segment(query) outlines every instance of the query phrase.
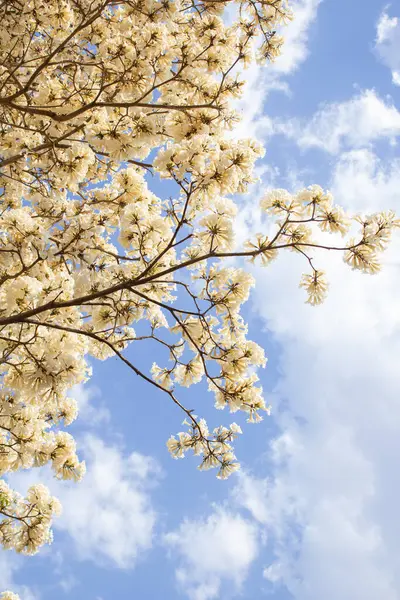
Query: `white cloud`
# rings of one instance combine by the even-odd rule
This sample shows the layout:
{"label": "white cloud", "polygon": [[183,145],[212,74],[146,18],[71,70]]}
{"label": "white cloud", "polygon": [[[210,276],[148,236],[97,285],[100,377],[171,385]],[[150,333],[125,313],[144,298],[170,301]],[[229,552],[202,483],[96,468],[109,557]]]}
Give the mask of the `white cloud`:
{"label": "white cloud", "polygon": [[51,477],[49,472],[36,470],[26,473],[17,474],[12,477],[12,483],[23,491],[30,484],[39,480],[50,488],[51,492],[60,499],[63,506],[63,515],[54,521],[55,537],[63,531],[72,539],[78,558],[92,560],[101,564],[106,563],[122,568],[132,567],[152,545],[156,514],[151,502],[150,491],[159,475],[159,469],[153,459],[134,452],[125,456],[119,447],[107,445],[99,438],[93,435],[88,435],[78,442],[87,462],[87,474],[81,483],[60,482]]}
{"label": "white cloud", "polygon": [[377,24],[376,31],[375,49],[381,60],[392,71],[392,80],[394,84],[400,86],[400,19],[397,17],[390,17],[385,9],[381,14]]}
{"label": "white cloud", "polygon": [[70,396],[77,401],[79,412],[79,421],[94,426],[110,421],[110,413],[102,401],[99,401],[100,395],[100,391],[97,387],[90,385],[76,384],[70,391]]}
{"label": "white cloud", "polygon": [[103,441],[93,436],[86,436],[84,448],[88,463],[88,471],[83,482],[78,485],[58,485],[56,493],[60,498],[64,508],[62,517],[56,523],[56,528],[64,530],[73,538],[79,554],[82,558],[97,559],[106,558],[122,568],[132,566],[143,552],[151,547],[156,515],[151,505],[148,488],[157,470],[153,460],[138,453],[133,453],[125,457],[118,448],[105,445]]}
{"label": "white cloud", "polygon": [[165,535],[165,543],[170,547],[174,554],[178,553],[181,565],[175,572],[178,584],[191,600],[210,600],[214,598],[219,598],[222,585],[231,585],[233,592],[238,593],[247,575],[248,569],[257,556],[258,548],[256,527],[246,519],[221,507],[215,507],[214,512],[204,519],[196,520],[185,520],[176,531]]}
{"label": "white cloud", "polygon": [[268,94],[272,91],[280,91],[289,95],[290,89],[286,80],[288,76],[297,70],[307,57],[308,53],[309,30],[316,19],[318,8],[322,0],[298,0],[294,8],[295,18],[284,27],[282,32],[285,38],[285,42],[281,56],[275,62],[260,66],[254,64],[242,74],[247,83],[243,96],[236,106],[242,117],[242,121],[234,131],[235,137],[252,137],[264,142],[273,132],[273,124],[271,120],[263,111]]}
{"label": "white cloud", "polygon": [[304,61],[308,55],[309,34],[310,28],[317,18],[317,12],[322,0],[299,0],[293,4],[294,18],[283,31],[285,42],[281,56],[277,59],[271,69],[277,73],[287,75],[294,72]]}
{"label": "white cloud", "polygon": [[64,593],[68,594],[69,593],[77,586],[79,582],[78,581],[73,575],[69,575],[60,579],[59,584]]}
{"label": "white cloud", "polygon": [[393,144],[400,133],[400,113],[389,98],[381,99],[375,90],[364,90],[349,100],[341,103],[334,103],[323,105],[316,113],[310,121],[301,121],[297,119],[275,124],[273,129],[277,133],[281,133],[293,139],[302,148],[316,147],[333,154],[338,153],[344,149],[358,148],[372,143],[382,139],[387,139]]}
{"label": "white cloud", "polygon": [[363,210],[369,212],[391,208],[399,210],[400,200],[400,158],[388,162],[381,160],[370,150],[360,149],[343,154],[338,160],[333,174],[332,185],[335,194],[339,202],[344,202],[354,210]]}
{"label": "white cloud", "polygon": [[[281,583],[287,586],[296,600],[352,600],[357,597],[366,600],[400,600],[400,523],[398,518],[400,434],[400,313],[399,309],[400,287],[400,236],[397,236],[385,258],[386,267],[380,275],[373,277],[352,272],[335,256],[325,255],[325,263],[331,282],[330,296],[324,306],[313,308],[302,304],[303,296],[297,286],[300,264],[293,260],[276,262],[267,273],[264,269],[258,281],[256,305],[268,328],[282,344],[281,377],[272,403],[283,435],[269,448],[275,472],[268,478],[245,476],[241,478],[236,496],[274,541],[275,561],[266,561],[265,577],[274,585]],[[341,155],[333,176],[333,190],[339,202],[360,210],[399,208],[400,165],[398,160],[385,165],[372,152],[364,150]]]}
{"label": "white cloud", "polygon": [[22,600],[36,600],[39,598],[36,594],[30,587],[16,583],[19,576],[15,577],[22,566],[22,557],[18,556],[13,552],[2,549],[0,552],[0,593],[7,590],[19,594]]}
{"label": "white cloud", "polygon": [[262,141],[269,137],[273,131],[271,119],[263,112],[265,103],[269,92],[271,88],[269,85],[269,65],[263,67],[253,63],[243,74],[243,78],[246,82],[243,95],[236,104],[236,109],[240,115],[241,120],[232,132],[232,136],[237,139],[246,138],[250,137]]}

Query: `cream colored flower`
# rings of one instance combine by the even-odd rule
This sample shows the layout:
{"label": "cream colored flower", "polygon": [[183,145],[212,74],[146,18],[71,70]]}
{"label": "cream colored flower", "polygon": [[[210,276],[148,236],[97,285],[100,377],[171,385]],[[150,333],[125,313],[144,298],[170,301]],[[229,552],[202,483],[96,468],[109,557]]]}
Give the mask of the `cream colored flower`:
{"label": "cream colored flower", "polygon": [[321,304],[324,300],[326,296],[328,289],[328,284],[326,280],[324,271],[319,270],[315,270],[312,275],[305,274],[303,275],[300,283],[300,287],[304,288],[307,292],[308,296],[307,302],[312,305],[316,305]]}

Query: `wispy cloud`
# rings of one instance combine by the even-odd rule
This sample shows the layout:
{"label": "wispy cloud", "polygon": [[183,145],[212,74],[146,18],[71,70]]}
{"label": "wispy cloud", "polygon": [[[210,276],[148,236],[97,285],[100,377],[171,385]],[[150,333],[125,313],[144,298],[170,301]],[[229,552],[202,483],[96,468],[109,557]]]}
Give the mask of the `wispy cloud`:
{"label": "wispy cloud", "polygon": [[[356,597],[365,600],[398,600],[400,587],[400,551],[399,547],[400,527],[397,515],[400,484],[398,457],[400,450],[400,375],[398,360],[400,349],[400,313],[397,306],[400,293],[399,260],[400,240],[397,236],[385,258],[386,267],[380,275],[372,277],[350,272],[338,257],[326,255],[325,264],[331,283],[330,295],[325,305],[315,309],[304,305],[297,284],[300,265],[290,261],[279,261],[259,277],[255,304],[267,327],[282,344],[281,378],[275,392],[275,415],[283,434],[271,444],[269,454],[274,472],[268,476],[242,476],[236,497],[274,541],[275,560],[265,562],[265,576],[272,586],[285,585],[297,600],[352,600]],[[339,202],[358,210],[399,208],[400,165],[397,160],[385,165],[371,151],[359,150],[342,155],[334,169],[332,188]]]}
{"label": "wispy cloud", "polygon": [[252,137],[264,142],[273,132],[273,125],[271,120],[264,112],[264,106],[270,91],[280,91],[284,93],[290,93],[290,87],[288,81],[288,77],[295,72],[308,56],[309,30],[316,19],[318,8],[323,0],[300,0],[296,2],[295,13],[295,19],[288,24],[282,32],[285,38],[285,45],[281,56],[272,64],[262,67],[254,64],[243,73],[246,81],[246,87],[243,96],[236,106],[242,118],[240,125],[234,130],[235,137]]}
{"label": "wispy cloud", "polygon": [[391,17],[388,13],[388,6],[381,14],[376,26],[376,32],[375,49],[382,62],[392,71],[392,80],[394,84],[400,86],[400,18],[396,16]]}
{"label": "wispy cloud", "polygon": [[86,436],[83,447],[89,470],[81,484],[68,486],[59,485],[56,491],[64,507],[63,515],[56,524],[56,528],[67,532],[74,542],[79,555],[83,558],[101,561],[105,559],[122,568],[132,567],[142,554],[151,547],[156,518],[156,514],[152,506],[149,490],[158,472],[157,464],[150,458],[135,452],[125,456],[119,448],[106,445],[102,440],[94,436]]}
{"label": "wispy cloud", "polygon": [[22,557],[18,556],[13,552],[2,549],[0,552],[0,592],[7,590],[20,594],[21,600],[39,600],[39,596],[37,595],[36,591],[29,587],[18,582],[18,572],[22,567]]}
{"label": "wispy cloud", "polygon": [[63,531],[74,545],[77,559],[88,560],[121,568],[131,568],[151,548],[157,515],[152,505],[150,492],[160,475],[160,470],[156,462],[151,458],[135,452],[126,455],[120,447],[106,444],[103,440],[94,435],[87,435],[78,442],[87,463],[87,474],[79,484],[55,480],[48,471],[23,473],[13,476],[13,484],[23,491],[30,484],[39,480],[48,486],[53,494],[59,498],[63,506],[62,516],[54,522],[55,534],[60,536]]}
{"label": "wispy cloud", "polygon": [[191,600],[210,600],[220,597],[222,586],[230,588],[233,593],[238,593],[247,575],[249,567],[256,557],[258,550],[258,535],[255,525],[238,514],[221,507],[216,506],[210,515],[196,520],[184,520],[176,531],[168,533],[165,537],[165,543],[172,551],[179,564],[175,572],[177,581],[179,586]]}
{"label": "wispy cloud", "polygon": [[77,384],[70,391],[70,396],[77,401],[79,412],[79,422],[92,426],[97,426],[110,420],[110,412],[102,400],[100,391],[96,386],[90,385]]}
{"label": "wispy cloud", "polygon": [[400,113],[393,103],[390,98],[381,98],[375,90],[364,90],[345,102],[337,103],[330,103],[322,106],[310,120],[301,120],[296,118],[285,122],[275,122],[270,128],[275,134],[282,134],[292,139],[300,148],[317,148],[333,154],[337,154],[346,149],[359,148],[373,143],[385,138],[394,144],[400,133]]}
{"label": "wispy cloud", "polygon": [[297,70],[301,64],[305,61],[309,54],[310,28],[316,20],[317,16],[317,12],[322,0],[298,0],[293,6],[295,13],[295,19],[284,29],[283,34],[285,38],[285,46],[282,54],[277,60],[272,69],[275,74],[288,75]]}

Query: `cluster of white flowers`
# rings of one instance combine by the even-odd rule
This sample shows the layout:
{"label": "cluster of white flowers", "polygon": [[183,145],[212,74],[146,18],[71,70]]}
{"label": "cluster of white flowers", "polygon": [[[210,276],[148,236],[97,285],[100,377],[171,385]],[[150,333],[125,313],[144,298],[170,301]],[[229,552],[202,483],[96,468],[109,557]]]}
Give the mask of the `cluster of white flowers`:
{"label": "cluster of white flowers", "polygon": [[[251,242],[247,245],[250,250],[258,249],[261,253],[262,263],[266,265],[277,256],[277,249],[285,247],[305,255],[312,272],[301,277],[300,286],[306,290],[308,295],[307,302],[313,305],[320,304],[325,299],[328,288],[325,272],[315,268],[310,253],[314,248],[335,249],[343,252],[344,261],[354,269],[373,274],[380,270],[379,253],[387,248],[393,229],[400,226],[400,221],[392,210],[363,217],[359,215],[349,217],[341,207],[334,204],[332,195],[316,184],[293,195],[284,190],[274,190],[267,193],[261,202],[261,207],[268,213],[276,217],[277,231],[272,242],[260,234],[257,238],[257,243]],[[350,237],[343,246],[333,246],[320,239],[314,239],[315,227],[324,233],[339,234],[343,237],[350,232],[354,225],[362,226],[358,238]]]}
{"label": "cluster of white flowers", "polygon": [[0,481],[0,506],[3,518],[0,524],[0,540],[4,548],[13,548],[18,552],[29,554],[34,554],[40,546],[51,541],[52,535],[50,528],[53,515],[60,515],[61,507],[59,501],[50,495],[48,489],[42,485],[32,486],[28,491],[26,499],[22,497],[14,491],[10,489],[4,481]]}
{"label": "cluster of white flowers", "polygon": [[0,595],[1,600],[20,600],[20,599],[19,595],[15,594],[10,591],[5,591]]}
{"label": "cluster of white flowers", "polygon": [[175,436],[171,436],[167,443],[168,450],[169,450],[174,459],[183,458],[186,451],[192,450],[195,455],[201,455],[203,459],[200,465],[200,470],[205,470],[216,467],[219,468],[217,476],[220,479],[225,479],[239,468],[239,463],[235,462],[235,457],[231,443],[242,432],[241,428],[235,423],[231,424],[228,428],[220,426],[214,429],[212,441],[209,438],[209,433],[207,425],[204,419],[200,419],[194,426],[192,422],[186,420],[182,423],[188,427],[188,432],[180,432]]}
{"label": "cluster of white flowers", "polygon": [[[360,235],[339,247],[350,267],[373,273],[378,269],[377,253],[384,249],[397,222],[392,212],[352,219],[317,185],[292,195],[280,189],[269,192],[261,202],[268,218],[277,225],[274,235],[257,234],[242,248],[237,247],[234,236],[235,203],[227,196],[245,192],[254,179],[253,166],[264,150],[252,140],[233,141],[227,134],[237,118],[230,105],[243,89],[240,71],[254,60],[275,59],[283,42],[274,29],[291,17],[286,0],[125,0],[10,0],[0,5],[0,357],[0,473],[51,463],[57,477],[80,480],[85,470],[75,453],[75,441],[59,427],[72,423],[78,411],[67,390],[90,377],[87,356],[103,359],[116,354],[130,369],[166,394],[184,413],[187,430],[168,440],[169,451],[177,459],[189,449],[201,457],[200,469],[218,468],[218,477],[225,478],[238,468],[231,441],[242,431],[236,424],[210,429],[177,399],[175,385],[187,387],[206,379],[218,409],[244,412],[249,422],[258,422],[268,410],[255,370],[267,363],[262,349],[247,338],[247,326],[239,312],[255,282],[244,266],[225,266],[226,256],[259,261],[266,266],[284,249],[304,255],[311,271],[300,280],[312,305],[322,301],[327,289],[324,273],[313,266],[313,248],[332,247],[313,240],[313,226],[324,234],[346,234],[353,222],[362,228]],[[31,553],[50,540],[49,524],[59,505],[41,485],[30,489],[25,500],[0,483],[0,540],[5,547]],[[168,352],[164,366],[153,365],[150,375],[141,371],[124,354],[125,347],[145,339]],[[146,179],[148,170],[166,181],[166,199],[151,192]],[[229,3],[230,26],[223,17]],[[2,600],[13,600],[15,596],[6,591]]]}
{"label": "cluster of white flowers", "polygon": [[57,477],[64,479],[71,479],[79,480],[84,472],[84,464],[78,461],[74,439],[67,432],[50,430],[51,426],[63,420],[65,425],[70,424],[75,417],[77,412],[75,401],[62,396],[57,404],[56,399],[42,406],[35,397],[36,402],[31,403],[27,396],[19,396],[3,395],[0,400],[0,442],[2,450],[0,456],[0,474],[34,466],[41,466],[50,461]]}

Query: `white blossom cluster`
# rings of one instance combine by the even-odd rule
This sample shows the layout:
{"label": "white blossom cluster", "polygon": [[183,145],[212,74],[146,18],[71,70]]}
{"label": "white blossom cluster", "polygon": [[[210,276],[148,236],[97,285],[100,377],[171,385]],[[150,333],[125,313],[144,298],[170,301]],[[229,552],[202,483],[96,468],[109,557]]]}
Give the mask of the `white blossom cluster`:
{"label": "white blossom cluster", "polygon": [[[337,248],[350,266],[373,274],[379,269],[377,254],[386,247],[392,228],[398,225],[393,212],[351,218],[317,185],[292,195],[283,190],[269,191],[261,202],[267,220],[275,227],[273,235],[258,234],[241,249],[235,244],[234,225],[237,209],[230,195],[245,192],[254,180],[253,166],[264,150],[252,140],[233,141],[226,133],[238,119],[230,105],[243,89],[242,69],[255,60],[275,59],[283,41],[274,30],[291,17],[286,0],[11,0],[0,4],[0,406],[0,473],[51,463],[57,478],[80,480],[86,467],[77,457],[74,439],[60,428],[73,422],[78,412],[67,391],[90,376],[87,358],[119,357],[129,368],[164,393],[184,412],[186,430],[166,443],[173,457],[181,458],[188,449],[200,456],[200,469],[218,468],[218,477],[225,478],[238,468],[231,441],[242,431],[237,424],[212,429],[179,401],[175,389],[207,380],[217,408],[244,412],[249,422],[258,422],[268,410],[255,370],[267,363],[262,348],[247,338],[247,326],[239,312],[255,282],[244,265],[228,267],[224,259],[232,256],[268,265],[282,249],[304,255],[309,272],[300,280],[312,305],[322,302],[328,287],[323,272],[313,267],[313,248]],[[25,500],[0,483],[0,540],[5,547],[32,554],[51,537],[48,527],[59,505],[41,485],[30,489]],[[145,339],[166,351],[166,361],[146,374],[128,359],[124,349]],[[327,246],[313,238],[316,232],[346,235],[355,223],[360,229],[359,237],[344,242],[342,246]],[[149,187],[148,171],[174,186],[175,194],[167,199],[154,194]],[[223,16],[228,6],[235,18],[229,26]],[[2,600],[15,600],[15,595],[5,591]]]}
{"label": "white blossom cluster", "polygon": [[31,486],[25,499],[14,491],[10,489],[4,481],[0,481],[0,506],[3,518],[0,524],[0,541],[5,549],[12,548],[19,552],[27,554],[34,554],[39,546],[52,541],[52,534],[50,527],[53,515],[59,515],[62,510],[59,501],[50,495],[48,489],[42,485]]}
{"label": "white blossom cluster", "polygon": [[20,600],[19,594],[18,596],[17,594],[10,592],[12,591],[5,591],[0,595],[1,600]]}

